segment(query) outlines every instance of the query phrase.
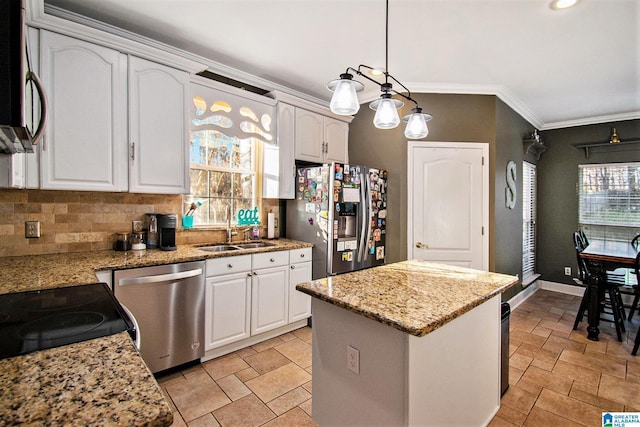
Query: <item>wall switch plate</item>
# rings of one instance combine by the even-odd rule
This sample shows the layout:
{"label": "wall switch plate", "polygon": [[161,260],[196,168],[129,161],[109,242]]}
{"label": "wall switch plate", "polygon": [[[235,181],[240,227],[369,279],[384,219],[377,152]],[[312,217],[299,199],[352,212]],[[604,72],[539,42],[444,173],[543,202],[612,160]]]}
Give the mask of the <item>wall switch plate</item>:
{"label": "wall switch plate", "polygon": [[566,267],[565,266],[564,271],[565,276],[571,276],[571,267]]}
{"label": "wall switch plate", "polygon": [[357,375],[359,375],[359,350],[351,346],[347,346],[347,368],[351,371]]}
{"label": "wall switch plate", "polygon": [[25,238],[39,238],[40,236],[40,221],[26,221],[25,224]]}
{"label": "wall switch plate", "polygon": [[134,220],[133,222],[132,220],[132,232],[142,232],[143,230],[143,221],[138,220]]}

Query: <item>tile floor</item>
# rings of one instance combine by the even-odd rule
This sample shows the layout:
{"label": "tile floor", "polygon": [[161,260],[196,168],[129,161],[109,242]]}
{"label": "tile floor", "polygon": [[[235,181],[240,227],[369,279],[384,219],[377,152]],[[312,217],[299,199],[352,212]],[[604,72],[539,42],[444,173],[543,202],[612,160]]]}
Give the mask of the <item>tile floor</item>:
{"label": "tile floor", "polygon": [[[510,387],[503,397],[500,410],[489,426],[600,426],[602,411],[640,411],[640,356],[630,356],[634,336],[640,322],[640,316],[636,316],[624,343],[617,342],[614,329],[601,322],[600,342],[586,340],[586,323],[581,323],[577,331],[571,330],[580,298],[550,291],[540,290],[511,313],[510,322]],[[303,328],[267,341],[158,379],[174,410],[174,426],[315,426],[311,418],[311,328]]]}
{"label": "tile floor", "polygon": [[509,388],[502,398],[500,410],[489,426],[602,426],[602,411],[640,411],[640,355],[634,357],[630,354],[640,321],[640,316],[636,315],[630,324],[624,342],[618,342],[614,328],[607,322],[600,322],[600,341],[594,342],[586,339],[586,320],[580,323],[577,331],[571,330],[581,298],[539,289],[534,295],[513,311],[510,320],[510,347]]}

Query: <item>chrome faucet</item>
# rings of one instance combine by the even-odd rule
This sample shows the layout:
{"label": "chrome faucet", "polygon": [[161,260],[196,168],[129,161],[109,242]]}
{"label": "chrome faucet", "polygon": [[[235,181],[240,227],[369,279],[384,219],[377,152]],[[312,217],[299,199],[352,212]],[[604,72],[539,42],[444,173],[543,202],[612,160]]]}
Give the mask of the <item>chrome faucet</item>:
{"label": "chrome faucet", "polygon": [[227,209],[227,222],[226,235],[227,243],[231,243],[232,241],[232,236],[237,235],[237,231],[233,230],[231,226],[231,204],[228,204]]}

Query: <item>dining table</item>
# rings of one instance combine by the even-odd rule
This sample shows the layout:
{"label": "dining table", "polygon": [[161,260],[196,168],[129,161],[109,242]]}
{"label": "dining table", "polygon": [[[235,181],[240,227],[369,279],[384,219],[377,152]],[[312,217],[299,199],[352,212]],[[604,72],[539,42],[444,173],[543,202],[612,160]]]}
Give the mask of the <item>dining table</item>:
{"label": "dining table", "polygon": [[606,284],[606,272],[621,268],[634,268],[636,257],[638,253],[638,248],[633,246],[630,242],[610,240],[601,240],[593,239],[584,250],[580,253],[580,257],[587,261],[593,272],[589,275],[589,279],[587,284],[590,288],[590,296],[588,306],[588,316],[587,339],[598,342],[600,313],[600,304],[602,296],[604,293],[603,289]]}

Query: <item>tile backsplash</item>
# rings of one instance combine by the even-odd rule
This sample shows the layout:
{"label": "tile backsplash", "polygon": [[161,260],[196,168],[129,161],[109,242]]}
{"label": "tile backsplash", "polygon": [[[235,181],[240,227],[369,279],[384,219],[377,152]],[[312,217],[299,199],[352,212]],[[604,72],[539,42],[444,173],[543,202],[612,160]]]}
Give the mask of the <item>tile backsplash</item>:
{"label": "tile backsplash", "polygon": [[[0,257],[22,255],[74,252],[111,249],[117,231],[131,231],[133,220],[146,220],[146,213],[169,213],[178,214],[179,225],[182,205],[182,195],[166,195],[69,191],[29,190],[1,189],[0,194]],[[211,229],[195,229],[177,231],[177,244],[197,244],[223,241],[225,237],[225,230]],[[260,231],[263,238],[266,234],[266,224],[267,212],[272,209],[278,218],[279,204],[277,199],[263,199],[261,218],[264,225]],[[41,237],[36,239],[25,239],[25,221],[41,221]]]}

